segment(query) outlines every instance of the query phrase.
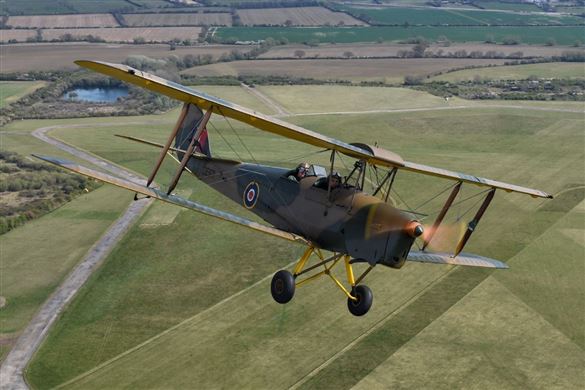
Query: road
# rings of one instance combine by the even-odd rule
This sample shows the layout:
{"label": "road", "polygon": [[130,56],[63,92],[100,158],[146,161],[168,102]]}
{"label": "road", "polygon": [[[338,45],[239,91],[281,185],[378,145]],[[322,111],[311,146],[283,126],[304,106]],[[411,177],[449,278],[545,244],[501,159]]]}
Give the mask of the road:
{"label": "road", "polygon": [[[73,271],[43,305],[20,336],[0,368],[0,389],[12,390],[29,389],[23,377],[24,370],[35,352],[43,341],[50,328],[63,310],[87,280],[94,270],[98,268],[100,264],[147,207],[152,203],[152,199],[142,199],[132,203],[121,217],[115,221],[101,238],[89,251]],[[73,125],[55,126],[40,128],[33,131],[32,135],[39,139],[100,167],[118,176],[144,185],[145,181],[136,175],[97,157],[52,138],[46,134],[51,130],[61,128],[67,128],[96,127],[95,123],[90,125]],[[102,127],[110,124],[101,124]]]}

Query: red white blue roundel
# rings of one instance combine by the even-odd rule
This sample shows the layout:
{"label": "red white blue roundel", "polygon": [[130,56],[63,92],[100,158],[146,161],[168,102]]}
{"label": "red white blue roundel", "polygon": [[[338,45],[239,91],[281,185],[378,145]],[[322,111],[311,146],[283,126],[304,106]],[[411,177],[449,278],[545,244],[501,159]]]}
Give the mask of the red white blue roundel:
{"label": "red white blue roundel", "polygon": [[245,207],[249,209],[253,208],[255,206],[259,196],[259,185],[257,182],[253,181],[248,184],[244,192],[243,197],[243,202]]}

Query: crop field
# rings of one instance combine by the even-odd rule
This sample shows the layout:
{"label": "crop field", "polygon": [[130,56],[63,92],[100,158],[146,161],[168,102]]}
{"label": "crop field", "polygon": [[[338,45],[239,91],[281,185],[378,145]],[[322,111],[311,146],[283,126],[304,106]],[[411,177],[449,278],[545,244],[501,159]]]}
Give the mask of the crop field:
{"label": "crop field", "polygon": [[[498,194],[467,250],[508,261],[513,269],[499,272],[456,267],[410,264],[401,270],[376,269],[366,280],[376,294],[370,314],[358,320],[347,313],[344,297],[325,280],[302,288],[292,302],[284,307],[271,302],[269,284],[271,273],[293,261],[303,249],[183,210],[171,217],[172,223],[148,228],[135,226],[66,310],[27,370],[27,380],[36,388],[50,388],[68,381],[67,388],[135,388],[216,387],[277,388],[318,388],[426,387],[441,388],[463,387],[503,388],[535,386],[573,388],[583,387],[583,300],[585,292],[583,242],[583,173],[573,168],[584,160],[583,113],[480,106],[468,109],[291,117],[286,120],[346,141],[371,139],[411,160],[540,188],[559,195],[552,201],[532,200],[515,194]],[[113,134],[118,132],[161,141],[172,124],[167,114],[168,126],[122,124],[114,128],[85,129],[84,133],[63,129],[52,135],[142,173],[148,172],[157,152],[143,145],[110,141]],[[223,118],[216,118],[211,133],[212,152],[230,158],[230,148],[217,136],[217,129],[244,156],[239,137],[259,162],[292,166],[302,159],[327,162],[327,157],[310,147],[232,123],[239,135],[234,134]],[[447,183],[406,173],[397,177],[396,190],[413,205],[443,189]],[[345,96],[359,102],[354,87],[316,87],[306,90],[305,99],[334,109]],[[181,184],[192,186],[192,199],[241,214],[245,212],[187,177]],[[403,96],[399,90],[367,90],[392,110],[400,100],[420,100],[423,96]],[[298,102],[300,93],[285,86],[260,89],[280,102]],[[164,167],[163,184],[175,169],[172,164]],[[158,218],[164,211],[153,208],[142,219],[148,221],[150,212]],[[255,98],[237,91],[233,94],[247,100]],[[448,215],[451,222],[465,207]],[[468,187],[463,196],[477,192]]]}
{"label": "crop field", "polygon": [[2,81],[0,84],[0,108],[17,100],[26,95],[31,93],[37,89],[42,87],[47,84],[42,81]]}
{"label": "crop field", "polygon": [[136,38],[144,38],[146,42],[167,42],[177,38],[182,40],[185,39],[196,40],[201,32],[201,27],[129,27],[127,28],[94,28],[72,29],[46,29],[42,31],[43,39],[48,41],[59,39],[65,34],[70,34],[75,37],[91,35],[99,37],[108,42],[131,42]]}
{"label": "crop field", "polygon": [[37,38],[37,30],[24,30],[8,29],[6,30],[0,30],[0,42],[7,42],[13,40],[20,42],[25,42],[29,38]]}
{"label": "crop field", "polygon": [[452,72],[431,78],[434,81],[455,81],[472,80],[478,77],[485,79],[498,79],[502,80],[509,79],[526,79],[530,77],[549,78],[585,79],[585,64],[581,63],[545,63],[541,64],[533,64],[510,66],[505,66],[481,69],[470,69]]}
{"label": "crop field", "polygon": [[179,26],[183,25],[198,26],[208,25],[231,26],[232,23],[231,14],[227,13],[167,13],[149,14],[145,13],[143,14],[124,14],[123,16],[129,27],[130,26]]}
{"label": "crop field", "polygon": [[458,25],[552,25],[583,24],[583,19],[574,16],[560,15],[550,15],[506,12],[475,10],[445,10],[429,8],[410,8],[388,7],[373,8],[371,7],[363,8],[347,7],[341,8],[355,15],[364,15],[374,22],[387,25]]}
{"label": "crop field", "polygon": [[239,9],[237,13],[243,25],[251,26],[256,25],[284,25],[288,22],[293,26],[353,25],[365,25],[367,24],[347,14],[340,12],[334,12],[326,8],[320,7],[295,7],[291,8]]}
{"label": "crop field", "polygon": [[[54,14],[71,12],[66,3],[59,1],[48,2],[44,0],[30,0],[26,1],[18,0],[6,0],[3,2],[2,13],[9,15],[44,14]],[[121,3],[124,0],[117,0]]]}
{"label": "crop field", "polygon": [[[79,69],[73,62],[82,58],[114,62],[123,62],[128,56],[137,55],[143,55],[153,58],[165,58],[172,54],[183,56],[188,54],[199,55],[209,54],[216,58],[235,49],[245,52],[250,48],[230,45],[214,45],[195,47],[177,47],[175,51],[171,52],[167,44],[128,45],[122,44],[85,44],[43,44],[9,45],[3,47],[0,53],[0,59],[4,72],[40,70],[73,69]],[[37,60],[43,57],[43,61]]]}
{"label": "crop field", "polygon": [[542,12],[542,9],[531,3],[505,2],[500,1],[484,0],[477,0],[473,3],[480,6],[485,9],[490,10],[504,10],[509,11],[532,12]]}
{"label": "crop field", "polygon": [[132,0],[132,3],[125,0],[54,0],[50,1],[44,0],[4,0],[2,12],[11,15],[40,15],[80,13],[122,12],[141,10],[145,7],[154,9],[162,7],[168,7],[170,3],[164,0]]}
{"label": "crop field", "polygon": [[562,12],[566,13],[579,15],[581,14],[585,14],[585,7],[583,6],[572,7],[568,7],[558,6],[560,7],[555,7],[558,12]]}
{"label": "crop field", "polygon": [[[370,43],[368,44],[323,44],[316,47],[298,44],[294,45],[278,46],[273,47],[267,52],[260,55],[259,58],[265,59],[272,58],[297,58],[296,51],[301,50],[305,53],[303,57],[308,58],[318,57],[323,58],[346,58],[345,54],[349,52],[355,57],[367,57],[371,58],[382,57],[398,56],[401,51],[408,51],[412,50],[413,44],[388,44]],[[560,56],[569,49],[567,47],[549,46],[521,45],[501,45],[481,43],[453,43],[448,46],[437,44],[431,44],[426,51],[436,54],[441,53],[445,54],[464,50],[468,53],[475,51],[479,51],[483,53],[492,52],[501,53],[505,56],[515,53],[522,52],[524,57],[537,57]],[[570,51],[585,51],[583,48],[571,48]]]}
{"label": "crop field", "polygon": [[84,14],[80,15],[49,15],[27,16],[12,16],[8,18],[7,26],[22,28],[67,28],[102,27],[115,27],[119,26],[115,18],[110,14]]}
{"label": "crop field", "polygon": [[468,27],[442,27],[319,27],[307,28],[299,27],[295,28],[273,27],[241,27],[219,28],[215,36],[221,39],[228,40],[256,41],[268,38],[286,38],[291,43],[341,43],[402,41],[418,37],[422,37],[434,42],[439,36],[443,36],[453,42],[484,42],[487,38],[501,44],[506,38],[512,38],[518,43],[542,45],[552,38],[559,45],[572,45],[583,40],[583,26],[568,26],[550,27],[536,26],[514,27],[488,27],[484,26]]}
{"label": "crop field", "polygon": [[236,76],[243,75],[247,76],[254,75],[268,76],[272,75],[285,77],[310,78],[325,80],[380,81],[393,83],[402,82],[405,76],[410,75],[425,76],[432,73],[470,65],[483,66],[494,64],[503,64],[506,60],[488,59],[354,59],[335,59],[309,60],[254,60],[212,64],[190,68],[182,73],[186,74],[204,76],[216,76],[227,75]]}

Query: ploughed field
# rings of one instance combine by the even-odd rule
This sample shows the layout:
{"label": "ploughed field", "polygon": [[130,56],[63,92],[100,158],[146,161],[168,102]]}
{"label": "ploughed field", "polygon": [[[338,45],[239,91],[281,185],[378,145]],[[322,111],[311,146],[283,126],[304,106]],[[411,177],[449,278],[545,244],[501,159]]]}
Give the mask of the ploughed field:
{"label": "ploughed field", "polygon": [[[183,56],[190,54],[195,55],[212,55],[215,59],[234,50],[245,52],[250,48],[230,45],[214,45],[191,47],[178,46],[175,51],[169,51],[169,44],[124,45],[73,43],[69,44],[53,44],[47,45],[43,44],[27,45],[5,45],[0,55],[4,72],[39,70],[79,69],[73,62],[79,59],[97,59],[104,61],[122,63],[128,56],[143,55],[153,58],[166,58],[172,54]],[[193,30],[198,27],[188,27]],[[43,57],[43,61],[37,60]]]}
{"label": "ploughed field", "polygon": [[46,29],[42,30],[42,35],[43,39],[49,41],[63,39],[63,36],[70,35],[74,38],[85,37],[83,36],[92,35],[98,37],[108,42],[133,42],[136,38],[141,38],[148,42],[168,42],[176,38],[181,40],[188,39],[193,41],[197,40],[201,31],[201,27],[129,27],[127,28],[93,28],[71,29],[66,28],[60,29]]}
{"label": "ploughed field", "polygon": [[242,25],[250,26],[257,25],[273,25],[310,26],[335,25],[355,25],[362,26],[368,24],[347,14],[342,12],[335,12],[323,7],[296,7],[294,8],[276,8],[254,9],[243,9],[236,11],[239,17]]}
{"label": "ploughed field", "polygon": [[[499,192],[466,250],[507,261],[512,269],[500,272],[409,263],[400,271],[377,267],[364,281],[374,290],[374,305],[366,317],[357,319],[347,312],[344,296],[325,280],[300,288],[292,302],[284,307],[273,302],[268,289],[272,273],[294,261],[304,249],[187,211],[156,205],[147,212],[84,287],[50,333],[27,371],[27,379],[34,387],[49,388],[66,382],[68,388],[157,387],[238,387],[270,388],[359,387],[512,387],[543,386],[582,387],[583,348],[584,248],[584,179],[577,167],[584,161],[583,108],[542,103],[537,110],[516,101],[511,108],[478,104],[473,108],[451,108],[421,92],[407,97],[398,89],[316,86],[305,89],[303,99],[316,105],[312,112],[339,111],[336,107],[352,105],[354,111],[367,111],[375,100],[382,109],[397,109],[396,101],[428,99],[423,111],[290,116],[286,120],[346,141],[375,142],[414,161],[542,189],[557,195],[553,201],[535,200],[518,195]],[[141,173],[148,174],[157,150],[113,139],[114,132],[160,141],[166,138],[178,110],[158,118],[163,123],[132,123],[126,120],[116,125],[83,129],[56,129],[51,135]],[[253,159],[263,163],[291,167],[304,160],[325,164],[328,158],[314,148],[252,129],[217,117],[210,128],[212,154],[223,157]],[[400,172],[395,185],[399,195],[413,208],[444,189],[450,182]],[[186,176],[178,189],[192,199],[249,217],[244,210]],[[308,111],[296,87],[257,87],[260,92],[293,113]],[[270,114],[270,107],[239,87],[205,87],[208,92]],[[468,221],[471,203],[465,203],[448,214],[447,222]],[[170,160],[158,182],[163,185],[176,169]],[[442,207],[439,199],[426,205],[428,213]],[[462,196],[471,196],[479,191],[468,186]]]}
{"label": "ploughed field", "polygon": [[9,26],[17,28],[57,28],[102,27],[117,27],[119,25],[115,18],[110,14],[80,14],[78,15],[43,15],[21,16],[10,16],[6,24]]}
{"label": "ploughed field", "polygon": [[135,27],[152,26],[179,26],[184,25],[195,26],[212,25],[231,26],[232,22],[231,14],[227,13],[163,13],[155,14],[146,13],[142,14],[124,14],[123,17],[127,25]]}

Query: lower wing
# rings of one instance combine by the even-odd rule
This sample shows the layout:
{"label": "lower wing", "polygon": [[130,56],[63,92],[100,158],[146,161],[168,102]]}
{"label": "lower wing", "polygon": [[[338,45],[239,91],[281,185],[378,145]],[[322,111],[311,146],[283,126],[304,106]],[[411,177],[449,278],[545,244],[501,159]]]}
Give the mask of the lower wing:
{"label": "lower wing", "polygon": [[94,170],[64,159],[45,156],[33,155],[36,157],[45,161],[88,177],[92,178],[138,193],[192,210],[197,212],[246,227],[250,229],[291,241],[308,244],[306,239],[298,235],[280,230],[273,227],[268,226],[222,211],[173,195],[169,195],[155,188],[148,187]]}
{"label": "lower wing", "polygon": [[473,254],[465,253],[461,253],[453,258],[451,254],[443,253],[422,252],[416,251],[411,251],[408,256],[407,260],[417,262],[441,264],[458,265],[479,267],[501,269],[509,269],[508,265],[500,261]]}

